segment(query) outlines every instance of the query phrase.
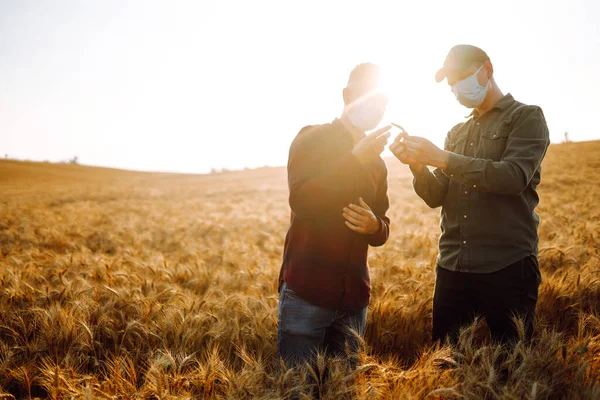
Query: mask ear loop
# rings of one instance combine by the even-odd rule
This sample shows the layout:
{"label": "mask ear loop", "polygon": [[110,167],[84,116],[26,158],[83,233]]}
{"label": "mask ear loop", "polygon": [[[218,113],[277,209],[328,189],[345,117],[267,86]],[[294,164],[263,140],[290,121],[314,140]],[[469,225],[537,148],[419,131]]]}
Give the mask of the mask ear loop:
{"label": "mask ear loop", "polygon": [[[451,85],[451,92],[456,96],[458,95],[457,92],[456,86],[462,82],[463,82],[469,79],[474,78],[480,87],[479,82],[477,78],[477,76],[483,67],[484,64],[482,64],[475,73],[455,83],[456,84]],[[491,79],[492,78],[488,78],[488,83],[487,81],[486,86],[490,85]],[[488,86],[488,90],[489,90],[489,88]]]}
{"label": "mask ear loop", "polygon": [[[491,75],[488,79],[488,84],[487,82],[488,87],[488,91],[489,90],[493,87],[492,77]],[[483,68],[483,65],[482,66]]]}
{"label": "mask ear loop", "polygon": [[[489,77],[487,82],[485,86],[489,87],[486,89],[490,90],[493,85],[492,84],[492,79],[493,78]],[[481,70],[483,67],[485,63],[483,64],[482,64],[474,75],[477,76],[477,75]]]}

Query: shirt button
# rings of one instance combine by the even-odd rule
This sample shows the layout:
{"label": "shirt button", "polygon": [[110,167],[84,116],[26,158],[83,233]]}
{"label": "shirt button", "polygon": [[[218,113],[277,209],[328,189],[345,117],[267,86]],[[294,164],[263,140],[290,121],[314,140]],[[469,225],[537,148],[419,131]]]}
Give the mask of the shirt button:
{"label": "shirt button", "polygon": [[478,123],[477,121],[476,125],[480,125],[479,121]]}
{"label": "shirt button", "polygon": [[466,244],[468,242],[464,241],[463,240],[463,244]]}
{"label": "shirt button", "polygon": [[471,141],[470,146],[473,146],[474,143],[472,142]]}
{"label": "shirt button", "polygon": [[474,185],[473,184],[473,188],[476,188],[478,186]]}
{"label": "shirt button", "polygon": [[467,219],[467,215],[464,215],[464,219]]}
{"label": "shirt button", "polygon": [[497,137],[497,134],[494,134],[493,136],[494,138]]}
{"label": "shirt button", "polygon": [[451,174],[450,173],[450,177],[453,177],[455,175]]}
{"label": "shirt button", "polygon": [[468,193],[468,191],[463,192],[465,193],[466,196]]}

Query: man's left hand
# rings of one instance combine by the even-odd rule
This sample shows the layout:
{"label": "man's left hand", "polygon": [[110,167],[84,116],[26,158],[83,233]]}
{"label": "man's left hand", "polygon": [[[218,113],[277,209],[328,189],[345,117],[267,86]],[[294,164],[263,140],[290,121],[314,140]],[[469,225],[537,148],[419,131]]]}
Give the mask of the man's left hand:
{"label": "man's left hand", "polygon": [[359,205],[351,204],[343,209],[343,216],[346,220],[345,223],[348,228],[358,233],[367,235],[376,233],[380,228],[380,224],[379,220],[361,197],[359,200]]}
{"label": "man's left hand", "polygon": [[437,167],[442,169],[446,169],[449,157],[449,152],[446,151],[439,148],[430,141],[424,138],[413,136],[409,136],[404,139],[406,150],[411,157],[419,163]]}

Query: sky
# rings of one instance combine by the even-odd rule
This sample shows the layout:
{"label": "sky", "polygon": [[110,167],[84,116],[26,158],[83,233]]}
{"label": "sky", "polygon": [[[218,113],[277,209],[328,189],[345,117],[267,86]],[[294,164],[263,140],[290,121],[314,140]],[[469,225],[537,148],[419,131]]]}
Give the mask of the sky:
{"label": "sky", "polygon": [[88,0],[68,1],[0,0],[0,157],[34,160],[63,161],[77,156],[81,164],[140,170],[199,173],[225,168],[234,169],[286,165],[290,142],[303,126],[329,122],[342,114],[342,90],[354,65],[367,60],[381,65],[390,101],[383,124],[391,121],[401,124],[410,134],[426,137],[441,146],[448,130],[470,113],[457,103],[446,82],[435,84],[434,76],[452,45],[466,43],[482,47],[491,58],[498,87],[522,102],[542,106],[553,142],[561,142],[566,130],[574,141],[600,139],[596,115],[600,107],[600,4],[597,0],[413,1],[263,1],[227,0],[167,1]]}

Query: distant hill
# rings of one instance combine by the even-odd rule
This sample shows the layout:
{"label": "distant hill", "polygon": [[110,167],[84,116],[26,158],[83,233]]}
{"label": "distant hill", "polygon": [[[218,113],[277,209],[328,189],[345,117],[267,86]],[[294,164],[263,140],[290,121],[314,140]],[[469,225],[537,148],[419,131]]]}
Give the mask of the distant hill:
{"label": "distant hill", "polygon": [[[285,167],[268,167],[212,174],[188,174],[161,172],[144,172],[101,167],[95,167],[77,164],[37,162],[0,159],[0,185],[56,183],[76,183],[105,181],[125,179],[162,178],[193,179],[204,179],[211,181],[215,179],[224,180],[237,180],[241,178],[258,178],[276,175],[280,177]],[[546,164],[553,159],[560,159],[563,164],[570,165],[585,160],[594,167],[600,166],[600,158],[595,161],[589,154],[600,154],[600,141],[588,141],[556,144],[552,144],[549,149]],[[385,158],[392,175],[399,174],[404,175],[410,172],[394,158]]]}

